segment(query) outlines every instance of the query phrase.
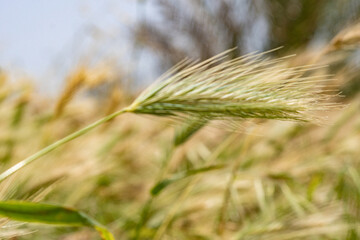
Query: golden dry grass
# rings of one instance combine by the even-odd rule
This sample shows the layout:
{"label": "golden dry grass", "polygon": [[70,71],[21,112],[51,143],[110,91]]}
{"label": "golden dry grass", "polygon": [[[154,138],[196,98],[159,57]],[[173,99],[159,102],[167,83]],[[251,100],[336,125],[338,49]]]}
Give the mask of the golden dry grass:
{"label": "golden dry grass", "polygon": [[[336,100],[349,106],[317,114],[329,117],[323,125],[318,125],[279,121],[265,121],[252,125],[243,125],[246,131],[229,132],[220,128],[203,127],[182,145],[174,146],[174,127],[167,119],[151,118],[135,115],[128,115],[115,119],[110,126],[96,130],[60,148],[0,183],[0,200],[19,199],[56,203],[75,207],[93,216],[110,228],[119,239],[333,239],[356,239],[360,233],[360,166],[359,161],[360,123],[359,96]],[[105,103],[98,104],[97,99],[72,99],[87,74],[85,69],[81,69],[71,79],[57,103],[45,104],[28,91],[24,91],[4,81],[0,89],[8,89],[0,106],[1,133],[0,158],[2,171],[34,152],[88,124],[128,102],[128,97],[114,89]],[[35,225],[17,225],[3,220],[0,228],[5,229],[0,236],[21,235],[35,229],[41,230],[18,239],[96,239],[97,235],[86,229],[56,229]],[[340,88],[346,81],[347,72],[339,71],[334,75]],[[163,180],[168,181],[159,192],[151,194],[152,187]],[[53,117],[54,109],[57,117]]]}

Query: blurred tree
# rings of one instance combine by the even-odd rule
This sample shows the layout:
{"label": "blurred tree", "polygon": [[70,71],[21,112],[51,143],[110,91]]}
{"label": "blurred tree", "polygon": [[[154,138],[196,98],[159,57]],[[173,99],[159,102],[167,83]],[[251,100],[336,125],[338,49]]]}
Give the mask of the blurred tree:
{"label": "blurred tree", "polygon": [[[244,39],[244,22],[241,18],[241,12],[245,13],[245,8],[250,8],[250,4],[245,4],[242,8],[237,1],[192,1],[188,0],[182,1],[173,1],[159,0],[154,3],[160,11],[159,22],[154,22],[154,20],[146,19],[140,22],[139,26],[134,30],[134,36],[137,43],[141,46],[153,49],[166,62],[171,65],[186,57],[205,59],[224,50],[241,45]],[[241,46],[238,51],[233,54],[237,54],[243,50]],[[255,14],[248,14],[249,17]],[[240,7],[241,11],[237,11]]]}
{"label": "blurred tree", "polygon": [[271,34],[269,40],[269,47],[272,48],[278,46],[286,46],[286,49],[292,49],[301,47],[309,43],[312,39],[320,23],[319,18],[320,20],[321,13],[327,1],[325,0],[319,0],[315,1],[311,0],[279,0],[275,1],[266,1],[266,11],[269,17],[269,25]]}
{"label": "blurred tree", "polygon": [[315,39],[322,39],[329,40],[347,24],[357,19],[360,13],[360,0],[316,0],[276,0],[272,1],[258,0],[254,1],[244,0],[191,0],[177,1],[155,0],[141,3],[152,7],[153,15],[149,17],[143,17],[133,32],[135,41],[139,50],[150,49],[160,58],[161,66],[166,69],[186,57],[205,59],[227,49],[237,47],[237,51],[233,51],[233,57],[251,51],[259,51],[284,46],[283,50],[276,53],[280,54],[295,49],[305,47]]}

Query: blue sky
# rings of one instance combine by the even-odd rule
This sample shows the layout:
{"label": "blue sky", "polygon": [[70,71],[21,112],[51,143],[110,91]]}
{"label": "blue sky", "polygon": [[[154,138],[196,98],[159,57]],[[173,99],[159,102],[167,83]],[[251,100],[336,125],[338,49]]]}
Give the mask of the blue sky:
{"label": "blue sky", "polygon": [[78,44],[78,47],[82,47],[83,32],[91,26],[99,30],[105,35],[115,30],[121,33],[121,26],[131,25],[136,13],[136,1],[90,0],[0,0],[0,67],[12,70],[20,70],[39,81],[47,86],[55,88],[59,87],[59,79],[48,80],[44,82],[48,71],[56,65],[56,60],[60,58],[63,62],[68,58],[74,57],[79,53],[74,52],[74,44]]}

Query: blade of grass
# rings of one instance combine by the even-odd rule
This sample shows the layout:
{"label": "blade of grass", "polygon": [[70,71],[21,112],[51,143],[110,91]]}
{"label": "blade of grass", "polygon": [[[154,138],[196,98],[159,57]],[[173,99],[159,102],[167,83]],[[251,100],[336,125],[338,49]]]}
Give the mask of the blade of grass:
{"label": "blade of grass", "polygon": [[191,119],[190,119],[176,131],[174,139],[174,144],[175,146],[179,146],[186,142],[188,139],[207,124],[208,120],[204,120],[200,118],[193,118]]}
{"label": "blade of grass", "polygon": [[114,240],[113,236],[105,227],[89,216],[82,212],[77,210],[61,206],[48,204],[30,202],[22,201],[0,201],[0,215],[8,218],[14,220],[26,222],[31,222],[47,224],[54,225],[77,226],[82,226],[91,227],[97,230],[100,234],[104,240]]}
{"label": "blade of grass", "polygon": [[173,183],[191,176],[215,170],[221,169],[226,165],[220,164],[216,165],[213,165],[201,168],[191,170],[184,172],[179,173],[169,178],[164,179],[156,183],[151,190],[151,195],[155,196],[159,195],[166,187]]}

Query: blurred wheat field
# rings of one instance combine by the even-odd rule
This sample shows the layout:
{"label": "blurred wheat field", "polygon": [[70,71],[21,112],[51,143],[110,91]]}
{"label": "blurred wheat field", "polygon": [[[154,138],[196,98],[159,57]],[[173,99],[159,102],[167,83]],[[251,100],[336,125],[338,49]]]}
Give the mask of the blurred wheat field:
{"label": "blurred wheat field", "polygon": [[[74,67],[74,71],[69,73],[63,90],[57,99],[47,99],[35,93],[31,82],[9,82],[6,70],[0,73],[0,174],[21,160],[97,120],[130,105],[132,114],[122,115],[107,122],[90,132],[62,146],[0,181],[0,201],[19,200],[34,203],[45,203],[71,207],[94,218],[104,226],[118,239],[237,239],[252,240],[263,239],[276,240],[299,239],[339,239],[354,240],[360,238],[360,98],[357,74],[348,63],[349,53],[359,47],[359,25],[355,24],[343,30],[323,48],[309,52],[299,49],[296,56],[281,59],[281,69],[269,67],[274,61],[278,65],[279,58],[270,58],[263,61],[243,62],[235,57],[225,61],[193,62],[182,62],[169,75],[140,94],[115,81],[117,72],[105,63],[93,68],[85,66]],[[61,239],[65,240],[100,239],[99,235],[87,223],[73,226],[53,226],[3,217],[0,221],[0,239]],[[205,111],[209,104],[231,103],[234,99],[245,101],[256,99],[267,108],[274,102],[295,108],[283,108],[244,114],[243,109],[213,107],[209,113]],[[293,91],[289,93],[283,89],[288,85],[269,85],[274,88],[265,92],[266,82],[275,79],[289,84]],[[243,94],[248,97],[240,98],[235,79],[246,76]],[[329,91],[332,98],[317,98],[317,93]],[[300,85],[304,79],[315,86],[321,81],[320,89],[312,89],[312,85]],[[226,85],[210,85],[219,80],[228,81]],[[314,107],[313,116],[301,115]],[[283,101],[306,99],[300,103],[296,101],[288,105]],[[100,96],[91,94],[92,91],[105,91]],[[322,106],[320,100],[326,100]]]}
{"label": "blurred wheat field", "polygon": [[[348,106],[330,111],[325,124],[319,125],[280,121],[263,122],[252,125],[245,131],[229,131],[213,127],[201,129],[184,144],[173,147],[174,126],[165,119],[151,118],[135,115],[123,116],[66,145],[1,182],[1,200],[13,199],[57,203],[83,210],[104,224],[120,239],[327,239],[356,239],[359,234],[360,175],[359,170],[359,97],[336,100],[346,102]],[[128,104],[133,97],[120,92],[122,87],[117,88],[118,93],[108,94],[109,98],[104,100],[70,98],[87,84],[86,69],[81,69],[82,75],[76,74],[68,80],[68,86],[57,102],[52,103],[33,94],[30,87],[16,86],[5,81],[5,74],[2,83],[3,95],[1,105],[1,168],[4,170],[29,154],[105,115],[112,109]],[[3,219],[1,234],[3,239],[17,236],[21,239],[91,239],[97,237],[93,231],[85,229],[58,228],[29,224],[19,224]],[[341,71],[336,78],[340,83],[345,77]]]}

